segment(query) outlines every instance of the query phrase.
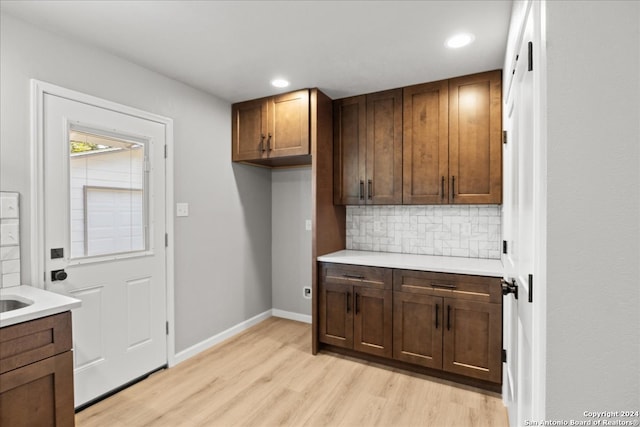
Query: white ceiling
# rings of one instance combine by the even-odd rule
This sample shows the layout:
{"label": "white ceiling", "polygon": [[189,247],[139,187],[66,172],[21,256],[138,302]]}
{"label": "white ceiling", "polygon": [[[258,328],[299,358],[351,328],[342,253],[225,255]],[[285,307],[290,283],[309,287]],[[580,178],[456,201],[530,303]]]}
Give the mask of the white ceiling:
{"label": "white ceiling", "polygon": [[[318,87],[333,99],[493,69],[502,68],[512,4],[511,0],[484,1],[478,0],[456,1],[126,1],[13,1],[1,0],[1,12],[11,14],[45,29],[70,36],[232,102],[254,98],[304,87]],[[459,31],[472,32],[476,38],[473,44],[457,50],[449,50],[443,45],[446,38]],[[269,83],[274,77],[284,77],[292,82],[288,89],[274,89]]]}

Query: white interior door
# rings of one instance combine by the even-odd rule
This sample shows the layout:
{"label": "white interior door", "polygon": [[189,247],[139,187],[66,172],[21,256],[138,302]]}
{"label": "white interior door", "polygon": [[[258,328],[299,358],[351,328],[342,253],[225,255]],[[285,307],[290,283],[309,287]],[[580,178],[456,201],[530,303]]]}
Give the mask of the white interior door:
{"label": "white interior door", "polygon": [[73,311],[74,364],[75,372],[75,405],[80,406],[156,369],[167,363],[165,225],[165,124],[54,95],[45,92],[43,102],[43,150],[44,264],[46,289],[64,293],[82,300],[82,306]]}
{"label": "white interior door", "polygon": [[503,262],[505,269],[505,280],[509,282],[515,280],[519,293],[519,297],[507,296],[504,301],[504,340],[507,353],[507,361],[503,391],[509,414],[510,426],[525,426],[525,421],[533,419],[532,403],[533,399],[533,303],[529,302],[529,279],[534,267],[534,236],[535,231],[534,210],[534,146],[533,73],[529,69],[529,50],[533,35],[533,26],[532,15],[528,14],[515,65],[515,70],[507,101],[505,125],[509,136],[505,149],[504,214],[504,237],[507,242],[507,254],[503,255]]}

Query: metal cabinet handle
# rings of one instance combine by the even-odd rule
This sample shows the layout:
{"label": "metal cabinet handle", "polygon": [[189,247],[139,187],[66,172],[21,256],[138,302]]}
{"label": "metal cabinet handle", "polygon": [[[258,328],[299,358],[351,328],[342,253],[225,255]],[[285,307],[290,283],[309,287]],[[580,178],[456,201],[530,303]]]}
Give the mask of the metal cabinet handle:
{"label": "metal cabinet handle", "polygon": [[364,200],[364,181],[362,180],[360,180],[359,191],[359,198],[360,200]]}
{"label": "metal cabinet handle", "polygon": [[264,152],[267,150],[264,147],[265,134],[261,134],[260,145],[260,149],[263,153]]}
{"label": "metal cabinet handle", "polygon": [[360,297],[359,293],[356,292],[355,295],[355,314],[357,315],[359,312],[359,303]]}
{"label": "metal cabinet handle", "polygon": [[450,289],[454,290],[458,288],[457,287],[456,285],[444,284],[433,283],[432,286],[432,287],[439,288]]}
{"label": "metal cabinet handle", "polygon": [[441,181],[441,199],[444,199],[445,195],[445,178],[446,177],[442,176]]}
{"label": "metal cabinet handle", "polygon": [[452,176],[452,199],[456,198],[455,197],[455,176]]}
{"label": "metal cabinet handle", "polygon": [[344,278],[353,279],[365,280],[365,276],[361,275],[356,275],[345,273],[343,275]]}
{"label": "metal cabinet handle", "polygon": [[349,313],[350,313],[350,308],[351,304],[350,303],[350,298],[351,294],[352,293],[348,292],[346,294],[346,312]]}
{"label": "metal cabinet handle", "polygon": [[370,178],[368,181],[368,199],[371,200],[372,200],[373,192],[372,181]]}
{"label": "metal cabinet handle", "polygon": [[439,304],[436,304],[435,307],[435,329],[438,329],[439,325]]}
{"label": "metal cabinet handle", "polygon": [[267,145],[267,149],[268,151],[272,151],[271,144],[272,134],[270,133],[268,134]]}
{"label": "metal cabinet handle", "polygon": [[450,330],[451,326],[450,320],[451,321],[450,317],[451,311],[451,306],[449,305],[447,305],[447,330]]}

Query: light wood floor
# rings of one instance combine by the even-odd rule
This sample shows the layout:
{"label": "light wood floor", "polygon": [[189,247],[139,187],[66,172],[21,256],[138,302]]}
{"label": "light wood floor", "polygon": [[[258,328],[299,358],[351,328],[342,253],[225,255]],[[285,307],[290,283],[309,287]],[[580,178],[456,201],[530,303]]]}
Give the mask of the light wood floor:
{"label": "light wood floor", "polygon": [[311,355],[311,325],[277,318],[271,318],[248,330],[170,369],[162,371],[135,385],[76,414],[77,427],[101,426],[321,426],[481,426],[494,427],[509,426],[500,396],[425,376],[331,354]]}

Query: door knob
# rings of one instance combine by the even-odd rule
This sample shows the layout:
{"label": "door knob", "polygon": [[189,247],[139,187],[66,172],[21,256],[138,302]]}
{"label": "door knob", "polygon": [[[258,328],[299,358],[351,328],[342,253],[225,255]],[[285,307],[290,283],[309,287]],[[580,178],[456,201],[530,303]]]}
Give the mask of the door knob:
{"label": "door knob", "polygon": [[65,280],[68,276],[64,269],[60,269],[62,270],[55,270],[51,271],[51,281],[61,281]]}
{"label": "door knob", "polygon": [[503,296],[505,296],[513,292],[515,299],[518,299],[518,287],[514,278],[510,282],[503,280],[502,281],[502,292]]}

